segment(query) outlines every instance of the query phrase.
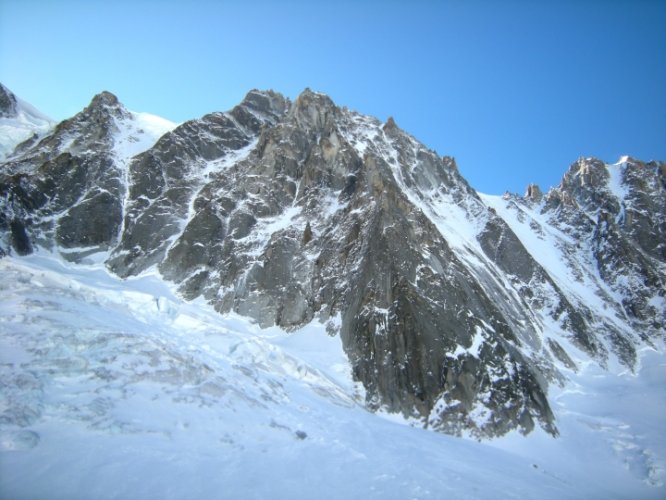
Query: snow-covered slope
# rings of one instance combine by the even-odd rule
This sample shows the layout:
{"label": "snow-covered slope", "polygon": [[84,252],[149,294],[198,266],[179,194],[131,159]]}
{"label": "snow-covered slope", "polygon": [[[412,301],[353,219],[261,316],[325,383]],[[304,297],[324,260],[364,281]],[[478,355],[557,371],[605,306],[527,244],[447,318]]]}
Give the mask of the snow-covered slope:
{"label": "snow-covered slope", "polygon": [[584,361],[568,386],[551,394],[561,436],[555,439],[539,430],[526,438],[516,432],[487,444],[426,431],[366,412],[339,337],[326,335],[326,325],[315,321],[291,334],[277,328],[262,329],[235,314],[220,315],[201,302],[183,302],[154,273],[120,281],[101,266],[74,265],[42,252],[28,257],[0,259],[0,485],[1,498],[127,498],[579,498],[663,498],[666,439],[662,431],[666,397],[664,355],[647,350],[636,373],[610,373]]}
{"label": "snow-covered slope", "polygon": [[16,146],[34,136],[43,136],[55,126],[55,122],[28,103],[17,97],[0,83],[0,162],[11,154]]}
{"label": "snow-covered slope", "polygon": [[117,131],[114,137],[114,149],[118,158],[126,162],[131,158],[151,148],[157,141],[161,137],[175,128],[177,124],[161,117],[143,112],[137,112],[129,111],[117,123]]}
{"label": "snow-covered slope", "polygon": [[[14,95],[10,90],[0,84],[0,161],[8,160],[16,146],[32,138],[31,145],[35,144],[55,128],[57,123],[30,104]],[[149,113],[124,110],[122,114],[116,114],[117,121],[115,129],[114,148],[119,159],[126,160],[152,147],[161,136],[175,128],[177,124],[158,116]],[[64,140],[59,144],[58,153],[67,152],[76,138],[72,136],[70,141]]]}

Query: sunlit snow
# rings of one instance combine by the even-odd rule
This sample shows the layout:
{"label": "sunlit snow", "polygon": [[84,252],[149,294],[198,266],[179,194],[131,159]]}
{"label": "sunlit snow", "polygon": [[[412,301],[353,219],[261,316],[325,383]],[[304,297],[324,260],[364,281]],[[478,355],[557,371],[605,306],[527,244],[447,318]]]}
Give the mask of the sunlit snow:
{"label": "sunlit snow", "polygon": [[328,325],[314,322],[291,334],[276,328],[262,329],[238,315],[218,315],[202,302],[184,303],[155,274],[122,280],[111,275],[101,266],[72,266],[45,252],[24,258],[6,257],[0,260],[0,470],[0,498],[290,498],[663,498],[666,442],[662,427],[666,410],[666,359],[658,351],[644,351],[638,373],[609,373],[579,358],[579,373],[567,373],[570,382],[550,392],[560,436],[556,439],[538,430],[526,437],[516,433],[484,443],[414,428],[392,415],[393,422],[364,410],[362,389],[354,382],[338,336],[331,336],[339,319]]}
{"label": "sunlit snow", "polygon": [[126,162],[134,156],[152,147],[161,136],[175,128],[177,124],[158,116],[146,113],[129,112],[128,118],[122,119],[122,123],[118,123],[118,128],[119,132],[114,136],[114,151],[118,160],[122,162]]}
{"label": "sunlit snow", "polygon": [[39,136],[45,135],[49,131],[55,126],[55,122],[28,103],[16,97],[16,116],[8,117],[0,117],[0,160],[4,160],[6,157],[10,156],[16,146],[30,138],[35,134]]}

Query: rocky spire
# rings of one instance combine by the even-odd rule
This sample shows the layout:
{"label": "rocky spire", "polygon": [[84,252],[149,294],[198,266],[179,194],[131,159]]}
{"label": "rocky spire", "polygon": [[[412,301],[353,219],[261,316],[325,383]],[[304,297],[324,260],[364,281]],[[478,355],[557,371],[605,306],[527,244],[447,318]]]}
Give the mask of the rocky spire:
{"label": "rocky spire", "polygon": [[0,117],[12,117],[16,115],[17,111],[17,101],[15,95],[8,89],[4,85],[0,84]]}
{"label": "rocky spire", "polygon": [[102,92],[94,96],[89,105],[81,112],[82,118],[89,119],[98,122],[105,120],[110,116],[120,119],[129,117],[129,113],[127,110],[115,95],[107,91],[102,91]]}
{"label": "rocky spire", "polygon": [[390,132],[397,131],[398,129],[397,125],[393,117],[389,116],[386,122],[382,127],[385,132]]}
{"label": "rocky spire", "polygon": [[540,188],[537,184],[529,184],[526,190],[525,197],[530,200],[537,202],[542,200],[543,194]]}
{"label": "rocky spire", "polygon": [[299,125],[309,130],[316,130],[320,131],[330,128],[338,113],[338,109],[330,98],[326,95],[321,93],[315,92],[307,87],[295,100],[290,113]]}

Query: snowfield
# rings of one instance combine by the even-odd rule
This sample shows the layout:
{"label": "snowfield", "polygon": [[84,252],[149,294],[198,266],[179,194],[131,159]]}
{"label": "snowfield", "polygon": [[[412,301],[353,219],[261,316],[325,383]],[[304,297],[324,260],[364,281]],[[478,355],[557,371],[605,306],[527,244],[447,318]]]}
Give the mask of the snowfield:
{"label": "snowfield", "polygon": [[290,498],[665,498],[666,469],[666,360],[663,350],[643,350],[638,373],[605,371],[589,360],[575,359],[580,369],[550,395],[560,435],[556,440],[538,429],[526,437],[516,433],[486,443],[413,428],[400,418],[369,413],[363,407],[364,392],[353,380],[336,330],[336,322],[313,323],[291,334],[276,328],[261,329],[241,316],[219,315],[202,302],[184,303],[156,274],[123,280],[108,274],[101,265],[75,266],[45,252],[22,258],[0,258],[0,495],[3,499]]}

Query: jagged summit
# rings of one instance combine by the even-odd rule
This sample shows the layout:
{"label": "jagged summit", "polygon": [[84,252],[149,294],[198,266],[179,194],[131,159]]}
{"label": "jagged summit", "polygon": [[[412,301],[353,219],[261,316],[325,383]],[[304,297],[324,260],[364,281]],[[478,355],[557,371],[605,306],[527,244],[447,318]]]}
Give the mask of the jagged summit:
{"label": "jagged summit", "polygon": [[253,89],[247,93],[240,105],[253,109],[261,113],[268,114],[283,114],[290,105],[289,100],[282,95],[271,90],[261,90]]}
{"label": "jagged summit", "polygon": [[296,122],[296,124],[308,130],[326,131],[332,127],[335,119],[339,112],[338,108],[328,96],[322,93],[314,92],[307,87],[296,99],[293,104],[290,111],[290,115]]}
{"label": "jagged summit", "polygon": [[[76,259],[109,246],[117,237],[127,185],[126,172],[128,159],[154,144],[158,136],[175,125],[165,121],[156,122],[148,116],[129,112],[112,93],[102,92],[93,98],[90,104],[75,116],[60,123],[46,135],[21,144],[16,153],[3,167],[11,182],[2,186],[5,197],[5,212],[0,218],[0,227],[7,227],[11,230],[3,234],[3,240],[19,254],[30,253],[36,244],[49,248],[56,244],[69,258]],[[33,241],[27,235],[30,227],[41,236]],[[33,211],[41,215],[34,220],[28,214]],[[35,179],[27,184],[26,179]]]}
{"label": "jagged summit", "polygon": [[103,91],[98,94],[94,96],[90,104],[91,107],[104,106],[116,106],[121,105],[116,95],[108,91]]}
{"label": "jagged summit", "polygon": [[221,313],[234,312],[253,319],[262,327],[277,325],[290,331],[316,320],[340,336],[356,380],[364,384],[368,408],[399,413],[435,430],[486,437],[501,435],[515,428],[527,434],[537,425],[555,435],[558,427],[548,397],[549,384],[562,383],[581,361],[635,368],[640,347],[664,336],[664,219],[664,165],[629,161],[612,167],[593,159],[580,159],[565,174],[561,185],[544,196],[532,185],[526,198],[481,196],[461,176],[452,157],[440,156],[397,127],[392,117],[383,122],[337,106],[328,96],[306,89],[292,102],[275,92],[251,90],[238,106],[177,125],[158,139],[141,135],[137,115],[126,110],[111,93],[98,94],[89,106],[3,166],[0,229],[0,247],[6,252],[27,253],[38,247],[47,247],[76,262],[103,261],[110,271],[125,278],[153,269],[172,282],[187,299],[203,298]]}
{"label": "jagged summit", "polygon": [[101,122],[116,119],[128,118],[129,112],[125,107],[113,93],[107,91],[103,91],[93,97],[90,103],[77,117],[82,119]]}

